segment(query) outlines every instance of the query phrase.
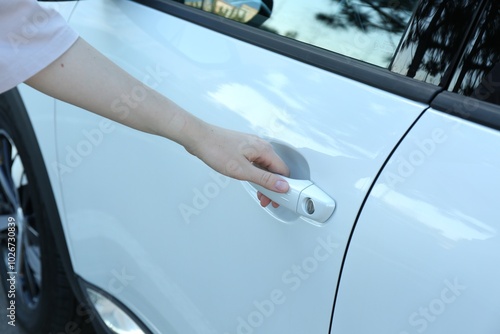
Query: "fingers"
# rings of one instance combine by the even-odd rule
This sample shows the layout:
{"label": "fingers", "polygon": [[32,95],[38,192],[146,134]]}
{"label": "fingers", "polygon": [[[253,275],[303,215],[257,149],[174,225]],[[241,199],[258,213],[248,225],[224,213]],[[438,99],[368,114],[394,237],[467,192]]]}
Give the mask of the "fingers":
{"label": "fingers", "polygon": [[273,201],[266,196],[261,193],[262,192],[257,192],[257,196],[259,200],[262,207],[265,207],[269,205],[270,203],[274,208],[278,208],[279,206],[279,204]]}
{"label": "fingers", "polygon": [[[252,166],[252,168],[256,169],[264,174],[257,178],[263,182],[254,182],[270,190],[278,192],[283,193],[287,192],[290,187],[286,181],[278,175],[262,170],[256,167]],[[264,207],[268,206],[271,203],[274,208],[278,208],[279,204],[273,201],[268,197],[263,194],[259,191],[257,193],[257,197],[260,201],[260,205]]]}
{"label": "fingers", "polygon": [[254,156],[249,156],[248,159],[259,166],[273,173],[288,176],[289,174],[289,169],[288,167],[278,154],[274,151],[272,146],[267,142],[263,141],[259,144],[260,148]]}
{"label": "fingers", "polygon": [[289,186],[287,182],[283,178],[276,174],[261,169],[251,165],[250,170],[248,174],[250,180],[255,183],[260,185],[272,191],[283,193],[287,192],[289,190]]}
{"label": "fingers", "polygon": [[[263,147],[261,144],[260,154],[255,157],[250,157],[251,161],[253,161],[252,167],[252,171],[255,175],[253,176],[255,181],[254,182],[270,190],[277,192],[284,193],[289,190],[289,185],[284,179],[275,173],[289,176],[289,170],[284,162],[275,152],[269,143],[265,142]],[[266,196],[259,192],[258,193],[258,198],[262,207],[267,207],[270,203],[275,208],[279,208],[279,204],[273,201]],[[256,165],[266,169],[264,170],[256,167]]]}
{"label": "fingers", "polygon": [[[277,174],[289,176],[289,169],[282,159],[278,156],[269,143],[263,141],[255,146],[259,148],[253,155],[246,158],[252,163],[249,173],[249,178],[254,182],[272,191],[283,193],[288,191],[289,187],[288,183],[281,177]],[[255,167],[257,166],[262,167],[262,168]]]}
{"label": "fingers", "polygon": [[271,201],[268,197],[264,195],[260,192],[258,192],[257,195],[258,198],[262,207],[264,207],[268,206],[271,202]]}
{"label": "fingers", "polygon": [[[289,170],[285,163],[276,153],[270,143],[256,136],[241,133],[213,126],[209,126],[209,131],[205,131],[206,135],[196,142],[196,146],[191,148],[190,153],[194,154],[208,165],[223,174],[236,179],[253,182],[271,191],[283,193],[289,191],[289,185],[280,175],[289,176]],[[266,205],[270,204],[270,200],[268,199],[262,203]]]}

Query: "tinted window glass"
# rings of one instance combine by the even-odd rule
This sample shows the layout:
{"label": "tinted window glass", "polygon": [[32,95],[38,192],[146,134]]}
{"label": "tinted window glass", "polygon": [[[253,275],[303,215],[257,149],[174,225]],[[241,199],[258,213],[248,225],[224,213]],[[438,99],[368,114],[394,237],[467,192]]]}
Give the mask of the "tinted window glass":
{"label": "tinted window glass", "polygon": [[474,19],[478,14],[481,1],[473,0],[460,0],[444,1],[422,1],[415,12],[391,66],[391,70],[416,79],[438,85],[445,86],[451,75],[452,66],[456,61],[461,52],[465,38],[471,29]]}
{"label": "tinted window glass", "polygon": [[451,81],[449,90],[496,104],[500,104],[500,4],[496,1],[488,1],[479,20],[478,27],[467,44],[465,50],[464,55],[459,63],[458,68]]}
{"label": "tinted window glass", "polygon": [[388,67],[418,0],[306,0],[210,0],[186,0],[185,4],[205,10],[240,22],[250,22],[249,17],[259,11],[264,15],[262,8],[262,3],[271,10],[271,15],[258,26],[262,29],[309,44],[329,50],[383,67]]}

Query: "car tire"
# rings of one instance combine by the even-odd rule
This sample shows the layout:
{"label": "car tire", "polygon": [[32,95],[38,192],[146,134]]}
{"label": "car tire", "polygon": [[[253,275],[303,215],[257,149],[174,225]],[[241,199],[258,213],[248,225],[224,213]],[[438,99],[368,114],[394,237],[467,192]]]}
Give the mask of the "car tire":
{"label": "car tire", "polygon": [[94,333],[90,324],[88,308],[77,302],[70,285],[51,228],[55,224],[60,224],[51,188],[42,185],[50,185],[42,156],[32,127],[17,90],[12,90],[0,96],[0,271],[0,275],[8,301],[8,309],[7,320],[20,325],[30,333],[50,334],[71,333]]}

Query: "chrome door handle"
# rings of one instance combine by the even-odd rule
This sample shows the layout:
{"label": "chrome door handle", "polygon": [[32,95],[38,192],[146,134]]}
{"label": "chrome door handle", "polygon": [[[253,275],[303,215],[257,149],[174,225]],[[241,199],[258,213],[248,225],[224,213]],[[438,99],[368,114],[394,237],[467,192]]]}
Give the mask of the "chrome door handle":
{"label": "chrome door handle", "polygon": [[290,187],[288,193],[279,193],[268,190],[256,184],[250,183],[253,187],[272,200],[280,205],[289,209],[301,216],[315,221],[320,223],[324,223],[330,218],[334,211],[336,206],[335,201],[311,181],[309,180],[300,180],[283,177],[288,183]]}

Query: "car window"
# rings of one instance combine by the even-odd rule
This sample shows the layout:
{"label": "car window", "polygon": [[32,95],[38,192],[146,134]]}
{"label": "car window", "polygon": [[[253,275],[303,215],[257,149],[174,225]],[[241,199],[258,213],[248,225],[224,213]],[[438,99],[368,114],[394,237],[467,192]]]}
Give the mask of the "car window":
{"label": "car window", "polygon": [[478,27],[474,32],[466,45],[464,54],[460,60],[457,69],[452,78],[449,88],[449,90],[463,95],[474,97],[478,99],[497,104],[500,104],[500,3],[493,1],[488,1],[478,22]]}
{"label": "car window", "polygon": [[[395,51],[406,28],[418,0],[307,0],[207,0],[184,0],[185,4],[194,7],[241,22],[248,23],[270,32],[376,65],[387,68],[391,62]],[[267,14],[266,20],[261,18]]]}
{"label": "car window", "polygon": [[458,0],[454,1],[422,1],[418,6],[389,69],[400,74],[439,86],[446,87],[452,73],[453,67],[462,50],[464,40],[471,30],[475,19],[479,15],[482,2],[475,0]]}

